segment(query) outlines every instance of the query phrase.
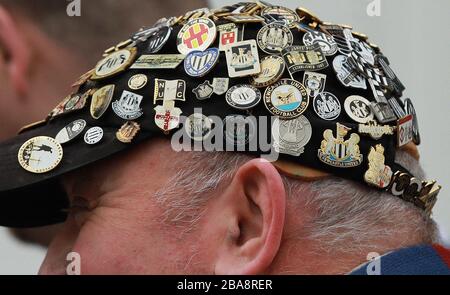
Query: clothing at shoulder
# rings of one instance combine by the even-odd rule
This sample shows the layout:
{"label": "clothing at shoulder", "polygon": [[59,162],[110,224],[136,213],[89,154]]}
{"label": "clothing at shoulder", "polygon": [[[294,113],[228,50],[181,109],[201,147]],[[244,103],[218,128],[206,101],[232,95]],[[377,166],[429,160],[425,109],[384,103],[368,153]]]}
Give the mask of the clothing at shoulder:
{"label": "clothing at shoulder", "polygon": [[[450,275],[450,250],[438,245],[421,245],[395,251],[380,257],[380,265],[381,275]],[[354,275],[368,275],[367,269],[371,267],[369,262],[349,274]]]}

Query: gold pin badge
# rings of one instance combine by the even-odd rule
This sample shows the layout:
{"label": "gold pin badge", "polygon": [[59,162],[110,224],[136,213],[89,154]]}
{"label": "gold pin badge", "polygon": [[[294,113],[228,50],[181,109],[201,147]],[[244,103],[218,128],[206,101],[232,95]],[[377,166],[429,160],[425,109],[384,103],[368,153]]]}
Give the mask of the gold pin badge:
{"label": "gold pin badge", "polygon": [[368,135],[375,140],[377,140],[381,139],[383,135],[393,135],[396,128],[388,125],[378,125],[376,121],[372,120],[374,121],[369,121],[366,125],[362,124],[359,124],[358,132],[361,134]]}
{"label": "gold pin badge", "polygon": [[260,63],[261,67],[261,71],[257,76],[252,77],[251,82],[253,86],[260,88],[269,86],[273,84],[279,80],[283,76],[285,69],[285,65],[284,61],[282,57],[276,56],[271,55],[263,58]]}
{"label": "gold pin badge", "polygon": [[129,79],[128,84],[129,88],[133,90],[138,90],[143,88],[147,84],[148,80],[147,76],[143,74],[136,74]]}
{"label": "gold pin badge", "polygon": [[75,94],[67,96],[64,100],[57,105],[50,113],[47,118],[47,121],[59,116],[83,109],[85,107],[87,100],[91,93],[91,90],[87,90],[84,94]]}
{"label": "gold pin badge", "polygon": [[116,137],[120,142],[125,143],[131,143],[134,137],[136,136],[140,129],[140,125],[137,123],[133,121],[128,121],[116,132]]}
{"label": "gold pin badge", "polygon": [[364,175],[365,181],[369,184],[383,189],[388,187],[391,181],[393,174],[392,170],[389,166],[385,165],[384,147],[380,143],[374,147],[372,147],[368,156],[369,168]]}
{"label": "gold pin badge", "polygon": [[105,113],[109,106],[111,102],[113,95],[115,87],[115,85],[110,84],[112,85],[107,85],[95,91],[93,95],[92,96],[90,111],[92,118],[97,119],[98,119]]}
{"label": "gold pin badge", "polygon": [[136,48],[127,48],[123,49],[113,52],[97,63],[93,74],[91,78],[93,80],[97,80],[105,78],[110,77],[126,69],[134,60],[137,53]]}
{"label": "gold pin badge", "polygon": [[18,155],[18,161],[22,168],[32,173],[40,174],[48,172],[56,168],[61,161],[63,157],[63,150],[61,145],[54,139],[49,137],[43,136],[39,136],[31,139],[24,143],[19,150]]}

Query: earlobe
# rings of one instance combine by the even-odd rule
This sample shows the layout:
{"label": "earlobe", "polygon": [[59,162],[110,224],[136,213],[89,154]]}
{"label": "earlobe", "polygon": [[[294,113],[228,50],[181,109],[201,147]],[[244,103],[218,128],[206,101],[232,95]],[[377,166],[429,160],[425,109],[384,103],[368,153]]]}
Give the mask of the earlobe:
{"label": "earlobe", "polygon": [[15,21],[7,10],[0,6],[0,45],[8,59],[6,64],[7,66],[7,72],[13,87],[19,97],[23,97],[27,95],[28,91],[27,74],[30,63],[30,50],[25,39],[19,29]]}
{"label": "earlobe", "polygon": [[226,199],[225,205],[230,212],[225,220],[227,227],[225,243],[218,254],[218,260],[215,267],[215,272],[219,274],[263,274],[269,269],[279,250],[284,226],[285,212],[285,203],[286,195],[282,178],[274,166],[268,161],[261,159],[254,159],[239,168],[227,190],[222,197]]}

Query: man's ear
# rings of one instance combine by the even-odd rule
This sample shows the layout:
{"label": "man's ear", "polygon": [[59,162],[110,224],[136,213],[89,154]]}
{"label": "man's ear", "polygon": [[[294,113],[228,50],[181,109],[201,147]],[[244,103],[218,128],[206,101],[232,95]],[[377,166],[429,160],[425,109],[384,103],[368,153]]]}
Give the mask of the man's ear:
{"label": "man's ear", "polygon": [[219,198],[219,209],[216,216],[220,225],[217,234],[222,235],[217,255],[215,274],[263,274],[271,265],[279,250],[284,226],[286,194],[281,176],[271,163],[262,159],[254,159],[239,168],[229,185]]}
{"label": "man's ear", "polygon": [[27,75],[28,69],[30,65],[31,56],[30,49],[16,21],[7,10],[0,6],[0,45],[3,56],[0,58],[5,59],[1,64],[6,66],[6,72],[13,89],[18,95],[20,97],[26,96],[28,90]]}

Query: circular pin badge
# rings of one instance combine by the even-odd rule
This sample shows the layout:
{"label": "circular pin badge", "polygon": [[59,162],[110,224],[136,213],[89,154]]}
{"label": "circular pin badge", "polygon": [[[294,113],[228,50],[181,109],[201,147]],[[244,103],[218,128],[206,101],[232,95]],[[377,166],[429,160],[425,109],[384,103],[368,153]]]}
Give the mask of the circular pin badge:
{"label": "circular pin badge", "polygon": [[89,129],[88,129],[85,134],[84,136],[84,140],[86,144],[93,145],[98,143],[102,140],[104,133],[103,129],[100,127],[93,127]]}
{"label": "circular pin badge", "polygon": [[199,113],[194,113],[187,118],[185,122],[185,131],[188,136],[195,141],[202,141],[210,136],[212,128],[212,120],[204,115]]}
{"label": "circular pin badge", "polygon": [[370,106],[372,104],[368,100],[363,97],[357,95],[353,95],[348,97],[345,101],[344,107],[347,114],[350,118],[359,123],[365,124],[374,119],[374,115]]}
{"label": "circular pin badge", "polygon": [[333,94],[329,92],[322,92],[317,94],[313,100],[313,106],[314,110],[319,117],[325,120],[330,120],[328,121],[334,120],[338,118],[341,112],[341,105],[337,97]]}
{"label": "circular pin badge", "polygon": [[274,22],[266,25],[260,29],[257,35],[257,43],[261,50],[269,54],[280,54],[286,47],[292,46],[293,42],[293,36],[289,28],[282,23],[278,22]]}
{"label": "circular pin badge", "polygon": [[169,26],[165,25],[161,25],[152,35],[148,38],[148,50],[150,54],[153,54],[159,52],[167,42],[170,37],[172,32],[172,28]]}
{"label": "circular pin badge", "polygon": [[258,88],[262,88],[271,85],[279,80],[283,76],[285,69],[285,63],[283,57],[270,55],[265,57],[261,61],[261,71],[258,75],[251,78],[252,85]]}
{"label": "circular pin badge", "polygon": [[226,96],[226,100],[228,104],[232,107],[236,109],[243,110],[247,110],[256,106],[260,101],[262,96],[260,91],[256,88],[250,85],[236,85],[228,90]]}
{"label": "circular pin badge", "polygon": [[267,88],[264,94],[264,102],[266,107],[270,113],[283,119],[293,119],[302,115],[309,105],[309,97],[306,89],[300,82],[290,79],[283,79],[272,85]]}
{"label": "circular pin badge", "polygon": [[338,46],[333,37],[333,36],[326,34],[322,32],[314,31],[310,31],[306,33],[305,33],[303,37],[303,41],[305,45],[308,45],[319,44],[320,47],[325,56],[332,56],[336,54],[338,50]]}
{"label": "circular pin badge", "polygon": [[18,160],[21,167],[27,171],[38,174],[46,173],[54,169],[58,166],[61,161],[63,157],[63,149],[61,145],[54,139],[49,137],[44,136],[40,136],[31,139],[24,143],[19,150],[18,155]]}
{"label": "circular pin badge", "polygon": [[93,74],[91,78],[93,80],[97,80],[109,77],[114,75],[120,72],[125,70],[134,60],[137,52],[135,47],[131,48],[127,48],[116,51],[110,54],[103,59],[97,63]]}
{"label": "circular pin badge", "polygon": [[128,84],[129,88],[133,90],[137,90],[141,89],[147,84],[148,80],[147,76],[143,74],[136,74],[129,79]]}
{"label": "circular pin badge", "polygon": [[202,51],[206,50],[214,41],[217,34],[217,30],[215,24],[212,20],[205,18],[196,18],[188,21],[182,28],[179,32],[177,36],[177,45],[178,51],[182,54],[186,55],[195,50]]}
{"label": "circular pin badge", "polygon": [[61,144],[67,143],[77,137],[82,133],[85,128],[87,124],[85,120],[81,119],[74,121],[59,131],[55,138],[55,140]]}
{"label": "circular pin badge", "polygon": [[210,48],[203,51],[193,51],[188,54],[184,61],[184,65],[185,71],[189,76],[196,77],[201,77],[205,75],[211,71],[218,61],[220,52],[218,48]]}
{"label": "circular pin badge", "polygon": [[242,115],[230,115],[225,118],[223,122],[224,133],[224,137],[227,144],[232,145],[238,147],[243,147],[256,138],[257,131],[257,127],[255,121]]}
{"label": "circular pin badge", "polygon": [[275,22],[284,22],[288,27],[293,28],[294,28],[296,23],[300,21],[300,19],[298,15],[293,11],[287,8],[279,6],[268,6],[261,11],[261,15],[268,23]]}

